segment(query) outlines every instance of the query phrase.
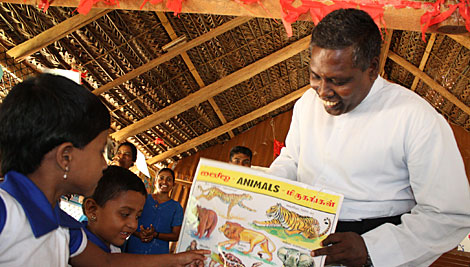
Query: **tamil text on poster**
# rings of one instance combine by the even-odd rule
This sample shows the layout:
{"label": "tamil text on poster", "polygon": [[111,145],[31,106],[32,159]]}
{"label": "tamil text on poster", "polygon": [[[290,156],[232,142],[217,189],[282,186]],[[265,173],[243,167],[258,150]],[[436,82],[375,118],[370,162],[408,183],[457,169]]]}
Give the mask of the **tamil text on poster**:
{"label": "tamil text on poster", "polygon": [[193,249],[207,249],[212,251],[204,266],[235,266],[239,267],[266,266],[287,266],[291,267],[324,266],[324,257],[310,257],[310,251],[320,247],[320,242],[334,231],[343,197],[337,194],[320,190],[295,182],[279,178],[248,168],[205,159],[201,159],[193,182],[178,244],[177,252]]}

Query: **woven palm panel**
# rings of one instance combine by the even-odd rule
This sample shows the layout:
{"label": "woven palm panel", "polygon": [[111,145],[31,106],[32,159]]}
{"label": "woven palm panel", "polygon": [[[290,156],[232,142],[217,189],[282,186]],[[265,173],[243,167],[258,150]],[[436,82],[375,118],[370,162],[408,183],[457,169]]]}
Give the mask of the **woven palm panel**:
{"label": "woven palm panel", "polygon": [[[391,41],[390,50],[394,52],[398,55],[406,60],[410,63],[417,67],[419,66],[426,47],[426,43],[422,41],[421,37],[421,33],[415,32],[405,31],[401,31],[397,30],[393,32]],[[414,75],[400,68],[394,68],[388,70],[392,72],[388,74],[393,77],[397,80],[399,80],[402,85],[410,89],[414,79]]]}
{"label": "woven palm panel", "polygon": [[[470,85],[469,79],[470,75],[469,69],[470,51],[452,39],[441,34],[436,40],[427,64],[424,71],[440,85],[457,97],[461,101],[468,106],[470,103],[468,100],[468,92]],[[450,101],[440,96],[428,100],[441,111],[440,112],[456,124],[464,127],[469,130],[466,124],[468,124],[468,115]],[[431,94],[433,88],[424,87],[423,94]]]}

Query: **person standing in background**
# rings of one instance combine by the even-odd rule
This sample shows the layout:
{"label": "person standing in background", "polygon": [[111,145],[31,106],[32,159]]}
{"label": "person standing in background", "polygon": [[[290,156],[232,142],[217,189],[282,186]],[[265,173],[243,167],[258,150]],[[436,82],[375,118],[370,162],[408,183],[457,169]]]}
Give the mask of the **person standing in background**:
{"label": "person standing in background", "polygon": [[136,161],[137,157],[137,150],[135,146],[132,143],[128,142],[123,142],[118,146],[115,154],[111,163],[111,165],[114,165],[122,167],[128,169],[133,166]]}
{"label": "person standing in background", "polygon": [[252,152],[249,148],[242,146],[235,146],[230,150],[229,159],[229,163],[232,164],[248,167],[251,167],[252,156]]}
{"label": "person standing in background", "polygon": [[175,175],[172,169],[164,168],[159,170],[156,181],[156,194],[148,194],[142,214],[139,220],[139,230],[129,237],[127,244],[126,252],[138,254],[164,254],[169,253],[169,241],[173,242],[178,240],[184,215],[183,209],[179,202],[171,199],[170,194],[175,182]]}

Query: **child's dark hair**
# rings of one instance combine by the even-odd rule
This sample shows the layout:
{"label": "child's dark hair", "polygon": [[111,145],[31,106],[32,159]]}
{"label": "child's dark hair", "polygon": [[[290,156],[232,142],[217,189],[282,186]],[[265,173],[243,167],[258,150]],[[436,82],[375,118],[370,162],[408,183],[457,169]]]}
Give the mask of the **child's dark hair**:
{"label": "child's dark hair", "polygon": [[134,144],[131,143],[126,141],[127,142],[124,142],[118,145],[116,152],[118,151],[121,146],[126,146],[130,147],[130,148],[132,152],[132,161],[135,162],[137,158],[137,149]]}
{"label": "child's dark hair", "polygon": [[30,174],[38,168],[45,154],[64,142],[70,142],[77,148],[83,148],[102,132],[110,128],[110,115],[106,107],[98,97],[82,86],[67,78],[50,74],[41,74],[15,85],[0,106],[0,153],[1,171],[3,175],[12,170],[25,174]]}
{"label": "child's dark hair", "polygon": [[121,192],[125,192],[130,190],[139,192],[140,193],[147,197],[147,192],[144,184],[140,178],[128,169],[122,167],[116,166],[109,166],[103,173],[102,177],[99,181],[97,186],[93,194],[90,198],[94,199],[99,206],[103,206],[107,201],[112,199],[118,196]]}
{"label": "child's dark hair", "polygon": [[171,173],[173,180],[173,184],[175,181],[175,174],[173,170],[169,168],[163,168],[159,170],[157,174],[157,178],[159,174],[164,171],[167,171]]}
{"label": "child's dark hair", "polygon": [[234,146],[230,151],[229,159],[231,160],[234,155],[240,153],[245,155],[249,157],[251,162],[252,158],[252,152],[249,148],[242,146]]}

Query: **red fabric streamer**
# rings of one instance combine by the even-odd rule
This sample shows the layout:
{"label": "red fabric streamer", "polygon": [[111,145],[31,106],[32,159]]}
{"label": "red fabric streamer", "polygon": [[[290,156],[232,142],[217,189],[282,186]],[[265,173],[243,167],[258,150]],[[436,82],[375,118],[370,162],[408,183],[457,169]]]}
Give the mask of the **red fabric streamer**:
{"label": "red fabric streamer", "polygon": [[[173,11],[175,16],[181,13],[182,8],[182,4],[183,0],[167,0],[166,5],[166,6],[169,10]],[[149,2],[154,5],[157,4],[161,3],[164,1],[162,0],[143,0],[145,1],[141,4],[140,9],[142,9],[147,2]]]}
{"label": "red fabric streamer", "polygon": [[182,8],[182,4],[183,0],[167,0],[166,7],[169,9],[173,11],[175,16],[180,13],[181,13]]}
{"label": "red fabric streamer", "polygon": [[80,1],[76,10],[77,10],[79,14],[83,14],[84,15],[88,14],[91,9],[96,3],[101,2],[111,6],[118,6],[119,8],[119,4],[118,0],[80,0]]}
{"label": "red fabric streamer", "polygon": [[162,139],[158,137],[154,140],[154,143],[157,145],[162,144],[160,145],[165,145],[166,147],[166,145]]}
{"label": "red fabric streamer", "polygon": [[383,16],[383,8],[384,4],[376,1],[369,0],[357,2],[333,1],[333,4],[329,5],[320,2],[308,0],[302,0],[302,5],[298,7],[292,6],[293,0],[280,0],[281,7],[282,19],[288,36],[291,37],[292,33],[291,23],[295,22],[303,14],[309,12],[312,20],[316,25],[325,16],[332,11],[343,8],[360,8],[370,14],[378,26],[384,25]]}
{"label": "red fabric streamer", "polygon": [[448,10],[444,12],[441,11],[441,7],[445,5],[446,0],[438,0],[431,5],[431,10],[422,15],[421,19],[422,37],[423,41],[425,41],[425,33],[430,26],[441,23],[453,14],[458,7],[460,16],[465,20],[465,25],[466,29],[470,32],[470,4],[469,0],[460,0],[460,3],[447,5]]}
{"label": "red fabric streamer", "polygon": [[281,154],[280,153],[282,148],[286,146],[285,145],[283,142],[277,141],[275,138],[274,140],[274,148],[273,146],[274,157],[276,157]]}
{"label": "red fabric streamer", "polygon": [[41,0],[38,5],[38,8],[43,10],[43,11],[45,14],[48,9],[50,5],[50,2],[47,0]]}
{"label": "red fabric streamer", "polygon": [[468,32],[469,31],[470,33],[470,0],[461,0],[461,3],[458,4],[459,12],[462,17],[465,21],[465,26]]}
{"label": "red fabric streamer", "polygon": [[428,11],[423,14],[420,21],[421,25],[422,33],[422,37],[423,41],[427,41],[425,39],[425,33],[430,26],[437,24],[443,21],[447,18],[454,12],[457,7],[457,5],[449,5],[449,9],[445,12],[441,12],[441,6],[443,6],[445,2],[445,0],[437,0],[436,2],[432,3],[431,8],[432,9]]}
{"label": "red fabric streamer", "polygon": [[[434,3],[410,1],[396,0],[389,1],[385,0],[362,0],[357,2],[353,1],[348,2],[344,1],[332,1],[333,4],[323,4],[325,3],[309,0],[301,0],[302,4],[296,8],[293,5],[294,0],[280,0],[282,19],[284,25],[288,36],[292,37],[292,30],[291,23],[297,21],[301,15],[309,13],[315,25],[327,14],[337,9],[344,8],[359,8],[369,13],[377,25],[386,28],[385,22],[383,18],[384,8],[385,5],[391,5],[398,9],[403,8],[416,8],[414,9],[428,8],[429,10],[422,15],[421,20],[423,41],[425,38],[425,33],[429,26],[442,22],[458,9],[460,14],[465,21],[465,27],[470,32],[470,0],[460,0],[460,3],[448,5],[448,10],[444,12],[441,11],[441,7],[445,2],[445,0],[438,0]],[[250,2],[255,0],[246,0]]]}

